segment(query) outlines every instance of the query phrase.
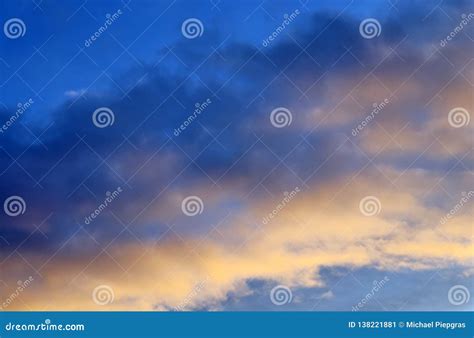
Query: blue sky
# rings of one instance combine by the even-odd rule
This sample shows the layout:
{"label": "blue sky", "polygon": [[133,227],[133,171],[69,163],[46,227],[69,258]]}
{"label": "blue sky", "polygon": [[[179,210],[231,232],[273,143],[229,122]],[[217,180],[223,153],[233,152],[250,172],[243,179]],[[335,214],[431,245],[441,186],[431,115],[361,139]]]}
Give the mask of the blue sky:
{"label": "blue sky", "polygon": [[[472,5],[467,1],[446,1],[430,4],[423,1],[188,1],[25,1],[0,4],[3,34],[0,38],[0,196],[4,207],[0,217],[0,301],[15,291],[17,281],[34,277],[34,282],[9,309],[98,310],[325,310],[350,311],[371,291],[374,281],[389,279],[360,310],[472,310],[469,296],[472,289],[472,134]],[[23,25],[19,36],[8,32],[7,21],[13,18]],[[198,28],[198,35],[187,36],[183,23],[190,19]],[[279,305],[273,290],[282,290],[291,296]],[[98,301],[95,290],[106,290],[107,302]],[[457,289],[464,298],[458,305],[452,298]],[[106,25],[107,15],[115,15],[113,22]],[[19,114],[18,107],[30,101]]]}

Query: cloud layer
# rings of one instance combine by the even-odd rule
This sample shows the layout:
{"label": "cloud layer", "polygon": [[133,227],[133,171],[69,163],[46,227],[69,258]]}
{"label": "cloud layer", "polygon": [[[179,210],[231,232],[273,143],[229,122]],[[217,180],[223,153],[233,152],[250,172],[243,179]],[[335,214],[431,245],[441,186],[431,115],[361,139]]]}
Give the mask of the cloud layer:
{"label": "cloud layer", "polygon": [[[320,272],[327,268],[372,269],[391,272],[440,270],[472,274],[472,164],[472,66],[472,29],[464,29],[444,47],[439,42],[453,30],[469,8],[463,1],[433,9],[425,4],[401,4],[380,21],[381,35],[369,40],[360,34],[361,9],[354,4],[330,10],[306,8],[269,47],[264,47],[258,42],[223,36],[211,20],[205,22],[205,33],[200,39],[184,39],[178,28],[170,44],[162,42],[148,52],[160,55],[154,61],[119,72],[110,82],[123,90],[92,90],[60,86],[65,99],[43,114],[33,106],[0,135],[0,182],[3,200],[10,196],[20,196],[26,201],[26,212],[15,218],[1,213],[0,252],[0,299],[7,299],[18,281],[33,275],[34,281],[8,309],[93,310],[116,310],[225,309],[227,303],[258,293],[250,281],[261,280],[284,284],[292,289],[329,287]],[[204,205],[198,216],[183,214],[182,201],[189,196],[198,196]],[[99,129],[93,119],[93,112],[104,106],[113,113],[113,124]],[[292,122],[278,129],[270,113],[284,107]],[[98,302],[93,292],[103,284],[112,290],[114,301]],[[9,121],[16,111],[8,107],[0,111],[0,121]],[[274,20],[259,28],[262,33],[276,29]],[[288,9],[289,3],[267,9],[274,14]]]}

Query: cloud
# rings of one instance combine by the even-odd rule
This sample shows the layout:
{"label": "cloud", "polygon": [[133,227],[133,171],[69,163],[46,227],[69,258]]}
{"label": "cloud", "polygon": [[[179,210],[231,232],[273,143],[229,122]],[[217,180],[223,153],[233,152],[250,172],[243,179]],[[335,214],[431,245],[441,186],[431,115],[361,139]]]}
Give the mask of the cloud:
{"label": "cloud", "polygon": [[[10,288],[18,280],[35,273],[35,282],[11,308],[52,309],[171,309],[185,302],[187,308],[218,308],[231,294],[239,298],[252,292],[246,282],[253,279],[274,280],[294,288],[324,286],[319,274],[324,267],[341,266],[351,268],[374,267],[391,271],[457,267],[468,273],[472,255],[471,218],[472,204],[466,204],[448,224],[440,221],[459,200],[462,191],[472,190],[472,125],[455,129],[448,122],[448,111],[457,106],[472,112],[472,86],[455,65],[468,68],[471,54],[463,47],[468,37],[460,36],[445,49],[437,50],[438,36],[446,35],[435,20],[447,20],[436,13],[421,27],[418,20],[426,15],[424,5],[401,9],[403,22],[392,19],[382,20],[383,33],[377,40],[363,40],[358,31],[359,20],[355,16],[320,13],[299,18],[289,36],[265,50],[250,43],[229,41],[213,52],[208,45],[219,46],[218,34],[199,42],[175,44],[173,51],[188,67],[177,68],[175,59],[131,71],[116,80],[130,90],[126,94],[109,91],[66,92],[68,99],[38,122],[29,119],[1,135],[0,163],[2,199],[14,194],[25,197],[27,214],[13,219],[1,213],[2,236],[8,243],[0,248],[2,277]],[[191,219],[181,212],[181,201],[192,194],[204,200],[204,214]],[[121,186],[124,192],[89,225],[83,219],[97,209],[109,192]],[[285,107],[292,113],[292,124],[284,128],[273,128],[269,114],[277,107]],[[99,107],[107,107],[114,113],[114,125],[99,129],[92,123],[92,114]],[[104,284],[114,289],[114,303],[100,307],[92,299],[93,289]],[[212,99],[212,104],[177,137],[173,133],[193,112],[197,103]],[[362,198],[374,195],[382,206],[377,215],[368,217],[358,209]],[[352,132],[384,98],[390,102],[355,137]],[[296,186],[302,190],[281,209],[278,205]],[[279,213],[267,223],[261,220],[275,209]],[[447,11],[463,10],[463,4],[445,7]],[[41,142],[35,141],[27,127],[41,135]],[[10,118],[12,111],[0,111],[1,120]],[[0,291],[3,298],[9,293],[8,287]],[[128,78],[143,80],[130,84]]]}
{"label": "cloud", "polygon": [[[386,271],[405,269],[418,270],[459,266],[468,270],[472,259],[472,237],[469,232],[471,221],[467,214],[473,211],[472,203],[453,218],[449,228],[440,224],[444,209],[429,207],[423,196],[440,177],[427,177],[413,170],[403,174],[400,182],[395,189],[386,178],[365,174],[341,187],[342,182],[335,181],[300,192],[265,226],[246,225],[240,220],[274,209],[273,201],[262,199],[233,219],[230,226],[219,230],[222,234],[218,238],[208,237],[202,240],[180,237],[177,232],[154,243],[113,245],[104,252],[99,247],[95,253],[70,256],[63,254],[48,261],[41,270],[42,278],[35,282],[35,287],[25,291],[21,297],[22,303],[15,303],[12,307],[39,309],[87,309],[91,310],[132,308],[142,310],[174,308],[185,300],[189,309],[206,306],[214,306],[225,300],[229,293],[246,294],[245,281],[252,278],[274,280],[291,287],[312,287],[325,285],[318,275],[320,269],[327,266],[376,267]],[[114,302],[105,306],[97,306],[91,297],[93,288],[103,284],[111,286],[115,294]],[[359,210],[359,201],[367,194],[376,194],[381,203],[380,214],[370,217],[366,216]],[[27,265],[21,270],[20,257],[15,257],[3,265],[8,284],[30,272]],[[35,268],[45,263],[45,257],[30,254],[24,258]],[[197,293],[192,291],[203,280],[207,281]],[[398,172],[387,170],[387,175],[398,175]],[[84,241],[92,241],[85,236]]]}

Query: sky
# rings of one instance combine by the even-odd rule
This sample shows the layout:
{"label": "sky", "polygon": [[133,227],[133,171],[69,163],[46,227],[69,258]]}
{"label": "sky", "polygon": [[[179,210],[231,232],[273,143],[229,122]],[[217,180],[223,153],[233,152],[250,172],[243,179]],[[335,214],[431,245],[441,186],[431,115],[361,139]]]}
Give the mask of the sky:
{"label": "sky", "polygon": [[167,1],[125,0],[75,1],[22,0],[0,4],[0,201],[0,310],[271,311],[472,311],[474,159],[473,149],[474,11],[470,1],[227,1],[220,0]]}

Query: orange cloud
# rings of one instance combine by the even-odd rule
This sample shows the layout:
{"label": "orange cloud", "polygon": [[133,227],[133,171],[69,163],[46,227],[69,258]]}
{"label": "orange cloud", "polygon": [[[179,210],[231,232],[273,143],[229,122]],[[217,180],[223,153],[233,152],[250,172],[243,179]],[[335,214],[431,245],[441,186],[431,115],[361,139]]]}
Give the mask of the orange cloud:
{"label": "orange cloud", "polygon": [[[473,257],[472,226],[472,203],[467,203],[450,220],[449,227],[440,221],[449,209],[430,207],[424,198],[444,192],[434,187],[440,178],[413,169],[403,173],[390,168],[380,168],[383,174],[367,173],[354,178],[339,179],[301,191],[276,214],[265,226],[245,225],[242,219],[250,218],[259,222],[262,216],[274,210],[284,196],[261,200],[237,216],[230,226],[220,230],[220,235],[203,239],[174,237],[154,243],[117,245],[96,254],[70,258],[64,254],[54,257],[40,270],[42,277],[36,276],[32,286],[24,290],[8,309],[62,310],[164,310],[176,307],[187,310],[204,305],[216,309],[230,291],[243,295],[250,293],[244,281],[250,278],[272,279],[293,287],[322,286],[323,282],[318,276],[319,268],[327,266],[365,267],[373,266],[388,270],[407,268],[416,270],[452,266],[464,266],[467,272]],[[38,269],[47,259],[30,254],[24,257],[28,263],[16,255],[2,265],[2,278],[12,289],[17,279],[32,274],[30,266]],[[93,300],[94,289],[104,284],[113,291],[113,301],[100,305]],[[360,200],[369,195],[377,198],[381,204],[372,217],[361,212]],[[468,184],[470,177],[463,173],[449,179]],[[2,289],[1,299],[7,299],[11,290],[7,287]],[[398,178],[396,186],[388,180]]]}

